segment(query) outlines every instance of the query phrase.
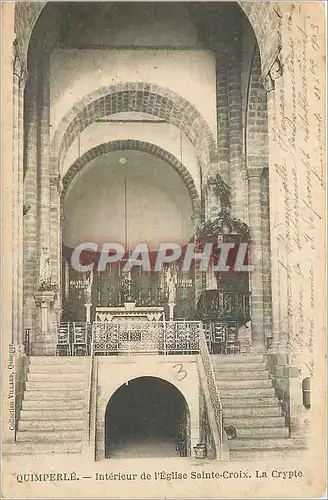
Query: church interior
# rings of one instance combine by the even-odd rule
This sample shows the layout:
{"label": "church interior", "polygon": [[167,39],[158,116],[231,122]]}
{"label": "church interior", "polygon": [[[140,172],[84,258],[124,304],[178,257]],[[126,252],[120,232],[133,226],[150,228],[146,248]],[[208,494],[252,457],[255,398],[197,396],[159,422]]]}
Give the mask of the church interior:
{"label": "church interior", "polygon": [[[277,133],[281,107],[290,99],[283,40],[292,35],[287,28],[287,16],[304,15],[286,7],[276,12],[270,2],[104,2],[18,2],[14,14],[13,105],[12,154],[14,182],[12,223],[13,247],[11,264],[16,270],[12,277],[11,342],[16,346],[15,421],[7,440],[7,453],[86,453],[94,460],[156,456],[240,460],[302,454],[306,447],[304,432],[311,408],[309,401],[311,370],[311,349],[299,358],[299,337],[293,333],[306,330],[306,318],[297,303],[309,299],[293,294],[295,268],[286,267],[284,253],[307,252],[308,239],[289,235],[297,229],[297,213],[288,203],[301,203],[302,189],[298,187],[299,198],[283,191],[287,178],[304,174],[283,171],[279,156],[292,146],[288,131]],[[182,255],[156,272],[137,265],[126,272],[125,262],[139,243],[147,243],[152,264],[162,243],[179,246]],[[108,244],[121,244],[125,252],[121,262],[111,262],[99,271],[100,249]],[[213,244],[214,264],[203,270],[196,253]],[[225,270],[215,269],[222,245],[229,249]],[[182,256],[192,244],[196,256],[188,270],[184,268]],[[245,250],[243,264],[252,264],[252,271],[235,268],[238,248]],[[78,246],[85,245],[80,257],[84,272],[74,268],[72,256]]]}

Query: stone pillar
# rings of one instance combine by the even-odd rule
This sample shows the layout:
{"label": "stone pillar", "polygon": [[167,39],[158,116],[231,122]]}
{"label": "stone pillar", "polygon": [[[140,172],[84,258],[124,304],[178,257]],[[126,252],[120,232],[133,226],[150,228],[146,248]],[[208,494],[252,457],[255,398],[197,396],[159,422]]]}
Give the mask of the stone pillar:
{"label": "stone pillar", "polygon": [[[84,304],[84,305],[86,309],[86,323],[91,323],[91,311],[92,303],[88,303]],[[57,321],[58,323],[58,318]]]}
{"label": "stone pillar", "polygon": [[227,65],[227,58],[226,49],[224,45],[216,55],[216,84],[217,106],[217,127],[218,131],[217,133],[219,169],[219,173],[226,184],[230,186],[230,173],[229,124],[228,84]]}
{"label": "stone pillar", "polygon": [[[268,121],[269,135],[268,133],[270,162],[268,185],[269,191],[270,218],[269,220],[270,228],[271,272],[271,294],[272,298],[271,309],[271,325],[272,343],[270,347],[273,352],[286,351],[286,342],[282,340],[282,330],[286,330],[287,315],[281,314],[282,298],[287,296],[287,284],[279,270],[281,257],[280,246],[281,233],[284,233],[285,224],[281,218],[281,212],[279,207],[276,202],[275,193],[280,192],[280,187],[277,181],[277,175],[275,166],[277,150],[277,140],[275,132],[275,122],[278,111],[278,107],[280,102],[284,101],[283,94],[283,87],[279,81],[282,74],[282,69],[279,73],[270,71],[263,80],[264,87],[267,97]],[[278,86],[281,94],[276,97],[275,86],[275,81],[278,77]],[[282,322],[281,318],[282,316],[286,317]]]}
{"label": "stone pillar", "polygon": [[241,72],[239,52],[240,50],[239,46],[233,46],[229,54],[228,69],[228,92],[230,136],[230,175],[231,197],[231,215],[236,218],[240,218],[242,221],[247,222],[247,199],[246,176],[245,161],[243,155],[243,135],[242,112],[241,83]]}
{"label": "stone pillar", "polygon": [[[195,307],[197,304],[197,302],[202,291],[204,287],[203,284],[203,273],[200,271],[199,266],[195,265],[194,270],[195,295]],[[196,235],[196,231],[199,226],[201,223],[201,214],[199,213],[194,213],[193,216],[193,234]]]}
{"label": "stone pillar", "polygon": [[40,314],[41,322],[41,336],[45,336],[49,334],[49,328],[50,306],[54,299],[55,293],[48,291],[49,292],[43,291],[45,292],[39,292],[35,294],[35,298],[36,304],[40,307],[41,311],[41,316]]}
{"label": "stone pillar", "polygon": [[261,352],[265,350],[264,341],[264,321],[263,298],[263,279],[262,256],[262,238],[261,215],[261,184],[262,168],[250,168],[248,172],[249,200],[249,224],[251,240],[251,265],[255,267],[250,274],[251,296],[251,311],[252,333],[252,350]]}
{"label": "stone pillar", "polygon": [[50,207],[49,214],[50,222],[49,220],[50,228],[49,232],[50,248],[50,253],[52,269],[52,280],[58,284],[58,292],[56,296],[56,307],[62,309],[63,299],[62,295],[65,285],[61,283],[62,279],[62,244],[61,237],[62,239],[63,216],[62,211],[63,209],[60,202],[59,178],[56,172],[52,172],[52,165],[50,159]]}
{"label": "stone pillar", "polygon": [[262,229],[262,259],[263,281],[263,287],[264,301],[263,305],[264,321],[264,330],[265,340],[270,338],[272,341],[272,302],[271,279],[271,260],[270,237],[270,218],[269,195],[269,177],[268,168],[264,168],[263,170],[261,182],[262,186],[261,192],[262,214],[261,213]]}
{"label": "stone pillar", "polygon": [[[217,218],[220,208],[220,202],[218,197],[218,193],[215,180],[214,178],[209,178],[206,187],[206,191],[208,202],[208,207],[207,220],[214,220]],[[206,290],[217,289],[217,282],[213,270],[209,268],[205,274],[206,276]]]}
{"label": "stone pillar", "polygon": [[40,184],[40,255],[42,246],[50,247],[50,85],[49,81],[50,63],[50,57],[48,52],[43,52],[40,58],[39,70],[40,88],[39,96],[40,110],[39,118],[40,134],[40,160],[38,165]]}
{"label": "stone pillar", "polygon": [[37,152],[38,146],[38,123],[37,100],[38,93],[37,52],[34,57],[29,60],[29,77],[27,85],[25,113],[25,133],[26,137],[25,156],[24,200],[24,205],[26,208],[26,213],[24,217],[24,317],[24,328],[31,328],[32,337],[35,333],[36,323],[36,313],[35,302],[33,296],[36,289],[38,268],[37,264],[38,260],[38,228],[37,224],[38,210],[37,164],[38,158]]}
{"label": "stone pillar", "polygon": [[26,69],[22,63],[15,46],[14,45],[13,64],[13,128],[12,171],[13,178],[12,187],[12,213],[13,217],[12,238],[12,278],[13,300],[12,305],[13,311],[13,340],[15,344],[22,344],[24,335],[23,330],[23,250],[22,246],[23,240],[23,140],[23,121],[24,91],[27,75]]}

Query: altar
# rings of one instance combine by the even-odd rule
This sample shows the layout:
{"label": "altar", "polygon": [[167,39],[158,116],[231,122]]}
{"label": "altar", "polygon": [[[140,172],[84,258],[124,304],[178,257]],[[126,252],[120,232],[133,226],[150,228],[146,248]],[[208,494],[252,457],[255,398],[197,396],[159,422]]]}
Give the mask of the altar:
{"label": "altar", "polygon": [[162,321],[165,319],[164,312],[164,307],[160,306],[136,306],[136,302],[126,302],[123,307],[96,307],[95,322],[117,322],[148,321]]}

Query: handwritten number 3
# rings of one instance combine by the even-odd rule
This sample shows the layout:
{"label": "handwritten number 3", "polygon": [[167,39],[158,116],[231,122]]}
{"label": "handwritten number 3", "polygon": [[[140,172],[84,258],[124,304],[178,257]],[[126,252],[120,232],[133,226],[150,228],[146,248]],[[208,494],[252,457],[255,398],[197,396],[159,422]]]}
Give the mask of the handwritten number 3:
{"label": "handwritten number 3", "polygon": [[187,375],[187,372],[183,369],[183,365],[180,363],[175,365],[174,365],[172,369],[174,370],[176,380],[181,381],[185,379]]}

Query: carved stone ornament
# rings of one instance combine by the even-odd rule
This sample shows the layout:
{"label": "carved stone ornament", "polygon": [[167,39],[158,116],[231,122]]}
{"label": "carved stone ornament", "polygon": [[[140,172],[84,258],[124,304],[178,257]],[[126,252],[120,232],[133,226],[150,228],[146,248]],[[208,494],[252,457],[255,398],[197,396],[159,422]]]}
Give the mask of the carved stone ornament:
{"label": "carved stone ornament", "polygon": [[16,44],[14,44],[13,55],[13,75],[17,77],[19,81],[20,86],[24,87],[28,78],[28,74],[25,65],[22,61],[17,49]]}
{"label": "carved stone ornament", "polygon": [[232,218],[227,208],[222,208],[222,209],[215,220],[208,220],[198,227],[197,232],[197,239],[201,241],[208,242],[212,242],[217,241],[219,235],[229,234],[241,236],[242,241],[248,241],[250,237],[249,232],[249,227],[242,221],[240,219]]}
{"label": "carved stone ornament", "polygon": [[23,208],[23,216],[24,216],[28,213],[31,208],[31,205],[27,203],[24,203]]}
{"label": "carved stone ornament", "polygon": [[263,84],[264,88],[267,93],[273,90],[274,90],[274,82],[269,72],[263,80]]}
{"label": "carved stone ornament", "polygon": [[282,76],[282,63],[280,57],[280,55],[278,55],[275,60],[272,66],[271,65],[270,73],[271,77],[273,80],[274,81]]}
{"label": "carved stone ornament", "polygon": [[227,185],[219,174],[217,174],[216,177],[216,185],[218,192],[219,197],[220,199],[221,207],[224,208],[231,208],[231,190],[230,186]]}
{"label": "carved stone ornament", "polygon": [[263,81],[263,85],[266,92],[270,92],[270,91],[274,90],[275,84],[275,80],[276,80],[282,76],[283,72],[282,70],[283,68],[281,60],[281,56],[280,53],[279,53],[273,63],[268,73],[264,78]]}

